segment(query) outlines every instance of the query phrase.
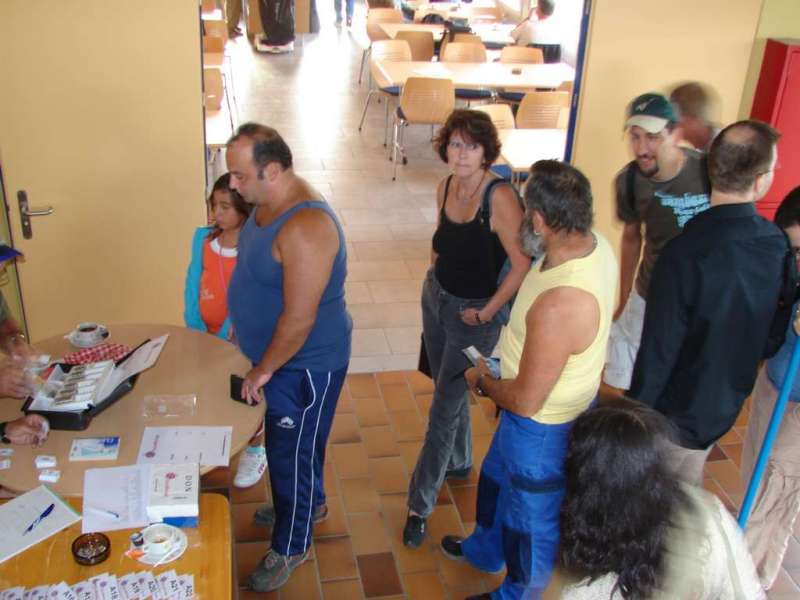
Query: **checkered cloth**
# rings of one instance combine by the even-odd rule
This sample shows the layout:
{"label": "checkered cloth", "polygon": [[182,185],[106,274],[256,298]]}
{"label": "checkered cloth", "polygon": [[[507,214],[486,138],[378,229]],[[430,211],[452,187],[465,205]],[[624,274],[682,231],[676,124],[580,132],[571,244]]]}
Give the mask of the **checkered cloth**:
{"label": "checkered cloth", "polygon": [[118,360],[130,352],[131,349],[126,345],[122,344],[113,344],[106,343],[90,348],[82,349],[64,356],[63,361],[64,363],[76,365],[79,364],[84,364],[106,360]]}

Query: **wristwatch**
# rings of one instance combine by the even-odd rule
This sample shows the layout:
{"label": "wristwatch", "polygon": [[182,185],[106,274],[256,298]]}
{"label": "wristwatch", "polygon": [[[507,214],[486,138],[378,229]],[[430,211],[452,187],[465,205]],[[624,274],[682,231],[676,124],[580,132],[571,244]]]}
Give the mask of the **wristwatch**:
{"label": "wristwatch", "polygon": [[477,390],[479,396],[486,397],[487,395],[485,391],[481,385],[484,375],[485,374],[481,373],[478,378],[476,382],[476,392]]}
{"label": "wristwatch", "polygon": [[0,442],[3,444],[10,444],[12,443],[10,439],[6,436],[5,432],[7,423],[5,422],[0,422]]}

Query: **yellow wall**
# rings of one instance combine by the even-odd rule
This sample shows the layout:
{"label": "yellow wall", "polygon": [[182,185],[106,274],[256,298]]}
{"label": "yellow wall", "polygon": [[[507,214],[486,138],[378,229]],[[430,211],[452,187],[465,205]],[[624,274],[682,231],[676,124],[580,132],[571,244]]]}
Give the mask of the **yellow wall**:
{"label": "yellow wall", "polygon": [[621,228],[615,217],[611,187],[614,175],[631,157],[622,131],[625,105],[640,92],[665,91],[676,82],[684,80],[700,80],[712,86],[721,96],[721,121],[729,122],[737,118],[748,63],[761,8],[762,0],[671,0],[667,2],[632,0],[595,0],[594,5],[573,161],[590,179],[595,197],[595,225],[618,248]]}
{"label": "yellow wall", "polygon": [[755,87],[758,81],[765,44],[767,38],[800,38],[800,0],[765,0],[752,49],[746,80],[739,111],[739,118],[747,118],[750,113]]}
{"label": "yellow wall", "polygon": [[[0,5],[0,139],[0,153],[15,244],[26,254],[26,261],[18,265],[29,328],[35,340],[66,331],[80,321],[182,323],[183,286],[194,228],[205,223],[205,175],[198,0],[139,0],[133,3],[86,0],[53,3],[48,0],[1,0]],[[26,241],[20,231],[16,192],[25,188],[34,207],[54,206],[54,215],[33,220],[34,238]]]}

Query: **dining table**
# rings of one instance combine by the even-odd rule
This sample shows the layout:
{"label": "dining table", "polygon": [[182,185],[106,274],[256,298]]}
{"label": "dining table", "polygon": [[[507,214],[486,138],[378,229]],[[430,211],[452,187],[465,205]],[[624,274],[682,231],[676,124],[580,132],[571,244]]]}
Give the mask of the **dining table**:
{"label": "dining table", "polygon": [[[106,327],[110,335],[105,341],[134,348],[144,341],[168,334],[168,338],[154,366],[140,373],[132,389],[93,418],[85,430],[51,430],[47,439],[41,447],[14,445],[8,469],[0,470],[0,486],[12,492],[22,493],[41,485],[35,461],[37,455],[53,456],[61,476],[57,482],[48,484],[52,490],[63,496],[72,497],[82,496],[84,473],[89,468],[125,466],[137,463],[140,444],[145,427],[204,426],[232,426],[230,457],[243,449],[261,426],[265,410],[264,403],[252,406],[230,399],[230,374],[244,376],[252,366],[233,343],[210,334],[179,326],[163,324],[113,324]],[[72,440],[82,438],[103,438],[120,436],[119,452],[116,460],[69,461]],[[173,398],[178,396],[195,398],[194,408],[160,415],[145,409],[148,397]],[[61,335],[35,343],[35,350],[51,356],[54,361],[76,350]],[[8,421],[24,416],[21,411],[24,400],[0,398],[0,421]],[[213,470],[211,466],[201,465],[200,474]]]}
{"label": "dining table", "polygon": [[409,77],[425,77],[450,79],[457,88],[500,90],[507,88],[517,90],[556,89],[565,81],[574,81],[575,69],[565,63],[537,64],[510,64],[495,62],[469,63],[449,62],[401,61],[376,60],[373,75],[377,77],[379,87],[402,86]]}

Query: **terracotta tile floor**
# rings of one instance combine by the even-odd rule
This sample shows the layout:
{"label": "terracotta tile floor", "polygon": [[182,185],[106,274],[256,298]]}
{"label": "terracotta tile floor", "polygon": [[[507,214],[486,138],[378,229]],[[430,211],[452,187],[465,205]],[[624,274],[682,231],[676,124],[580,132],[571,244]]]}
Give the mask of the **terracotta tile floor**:
{"label": "terracotta tile floor", "polygon": [[[325,478],[331,516],[314,530],[314,558],[301,566],[281,592],[263,595],[239,590],[239,599],[345,599],[372,598],[455,599],[497,587],[499,580],[443,558],[436,545],[442,534],[469,531],[473,528],[477,472],[464,482],[445,484],[430,522],[428,542],[414,552],[402,547],[401,534],[406,512],[404,490],[419,451],[431,400],[431,382],[417,373],[397,371],[416,367],[420,326],[419,291],[428,263],[428,247],[436,220],[435,187],[447,171],[431,148],[429,128],[409,127],[405,135],[409,163],[399,168],[398,181],[391,182],[391,166],[383,146],[384,104],[371,104],[361,133],[357,128],[368,90],[366,73],[361,86],[357,82],[362,50],[366,45],[363,1],[358,0],[352,29],[333,29],[332,2],[317,3],[323,32],[298,37],[295,53],[279,56],[256,55],[243,37],[228,44],[237,124],[251,119],[277,127],[292,148],[297,171],[315,185],[339,214],[348,242],[347,302],[354,320],[353,358],[349,374],[330,439]],[[213,471],[205,480],[206,486],[230,495],[235,543],[235,570],[241,581],[264,553],[269,532],[252,524],[252,512],[270,496],[265,481],[247,490],[228,489],[230,470]],[[723,438],[710,457],[705,485],[731,508],[742,500],[738,471],[746,409],[735,429]],[[779,579],[769,597],[774,600],[800,599],[800,544],[793,538]],[[492,401],[481,399],[472,409],[475,464],[479,465],[487,451],[495,425]],[[224,171],[224,159],[213,165],[217,176]]]}
{"label": "terracotta tile floor", "polygon": [[[450,533],[468,534],[474,526],[477,483],[477,469],[468,480],[445,484],[429,523],[429,533],[425,544],[417,550],[408,550],[400,542],[406,513],[406,488],[424,433],[432,386],[430,380],[414,371],[348,375],[337,409],[334,425],[326,457],[325,481],[330,517],[314,528],[313,556],[294,573],[288,585],[277,592],[264,595],[237,589],[240,600],[259,599],[290,600],[384,598],[404,598],[416,600],[458,599],[497,587],[502,577],[486,575],[444,557],[437,547],[441,536]],[[271,499],[267,478],[245,491],[228,486],[236,464],[229,469],[219,469],[204,477],[204,488],[230,496],[235,544],[233,572],[241,583],[266,551],[270,531],[253,525],[254,509]],[[742,488],[737,471],[741,442],[716,445],[706,468],[705,486],[732,509],[741,502]],[[485,399],[473,398],[473,432],[475,464],[479,465],[485,455],[495,427],[493,406]],[[800,597],[800,543],[793,537],[780,577],[769,597],[774,600]],[[747,416],[746,407],[735,433],[741,437]]]}

